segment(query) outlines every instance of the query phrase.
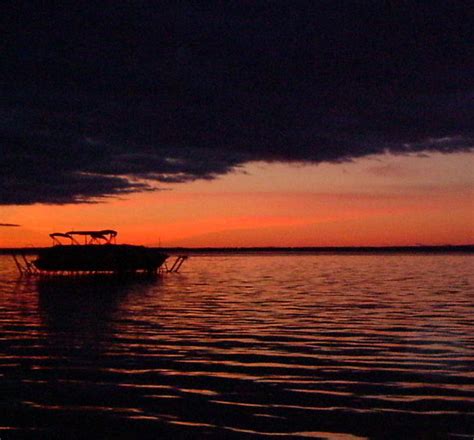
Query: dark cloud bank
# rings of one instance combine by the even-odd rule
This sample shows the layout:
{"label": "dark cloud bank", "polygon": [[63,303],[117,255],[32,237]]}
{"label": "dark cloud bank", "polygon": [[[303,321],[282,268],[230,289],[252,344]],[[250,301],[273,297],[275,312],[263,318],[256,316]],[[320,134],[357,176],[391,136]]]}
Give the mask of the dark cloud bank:
{"label": "dark cloud bank", "polygon": [[161,2],[89,2],[47,7],[38,2],[2,2],[5,36],[2,43],[0,122],[0,204],[63,203],[90,201],[131,192],[151,190],[162,182],[183,182],[201,178],[211,179],[251,160],[318,163],[324,161],[342,161],[382,152],[407,153],[427,151],[453,152],[471,150],[474,144],[474,55],[473,51],[474,9],[466,2],[384,2],[354,1],[266,2],[177,2],[173,7]]}

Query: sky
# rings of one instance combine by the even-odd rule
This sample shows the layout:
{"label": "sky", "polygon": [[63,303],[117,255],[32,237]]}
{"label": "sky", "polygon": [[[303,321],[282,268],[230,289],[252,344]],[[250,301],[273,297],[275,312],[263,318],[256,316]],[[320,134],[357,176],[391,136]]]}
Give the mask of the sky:
{"label": "sky", "polygon": [[49,232],[112,228],[119,230],[119,241],[166,246],[361,246],[474,243],[474,9],[466,2],[384,2],[361,0],[357,1],[151,2],[76,2],[72,5],[15,1],[2,3],[1,19],[7,35],[1,40],[0,94],[0,247],[49,245]]}

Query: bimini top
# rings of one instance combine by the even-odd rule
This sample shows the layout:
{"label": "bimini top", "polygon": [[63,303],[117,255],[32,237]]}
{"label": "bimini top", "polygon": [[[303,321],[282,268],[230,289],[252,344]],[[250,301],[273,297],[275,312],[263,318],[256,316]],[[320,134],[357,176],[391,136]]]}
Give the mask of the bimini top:
{"label": "bimini top", "polygon": [[114,244],[116,237],[118,233],[114,230],[106,229],[107,230],[89,231],[71,231],[64,233],[59,233],[59,232],[50,234],[54,244],[59,245],[63,244],[60,240],[60,238],[67,238],[72,242],[69,244],[81,244],[76,240],[75,236],[84,236],[84,244]]}

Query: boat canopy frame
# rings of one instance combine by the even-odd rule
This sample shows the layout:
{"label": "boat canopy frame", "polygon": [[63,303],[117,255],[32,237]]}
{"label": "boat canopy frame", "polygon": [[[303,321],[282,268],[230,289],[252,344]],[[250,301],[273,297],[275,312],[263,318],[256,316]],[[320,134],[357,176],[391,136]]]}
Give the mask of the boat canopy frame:
{"label": "boat canopy frame", "polygon": [[53,241],[53,245],[64,245],[64,242],[60,239],[66,239],[70,240],[70,245],[78,245],[82,244],[75,237],[84,237],[84,243],[82,243],[86,245],[95,244],[99,245],[110,244],[116,244],[117,231],[109,229],[104,230],[88,231],[70,231],[63,233],[58,232],[49,234]]}

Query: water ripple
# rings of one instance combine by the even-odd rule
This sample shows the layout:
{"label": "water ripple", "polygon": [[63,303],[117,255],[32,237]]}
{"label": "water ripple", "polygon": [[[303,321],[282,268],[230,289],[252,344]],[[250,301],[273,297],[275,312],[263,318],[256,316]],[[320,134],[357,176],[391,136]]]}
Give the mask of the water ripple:
{"label": "water ripple", "polygon": [[228,256],[192,257],[183,273],[156,280],[115,281],[17,280],[10,260],[0,257],[0,377],[2,384],[0,431],[9,436],[43,438],[85,436],[109,438],[138,437],[154,432],[166,437],[263,438],[273,437],[350,439],[373,438],[464,438],[474,435],[474,302],[472,294],[472,256],[460,255],[338,255],[292,255]]}

